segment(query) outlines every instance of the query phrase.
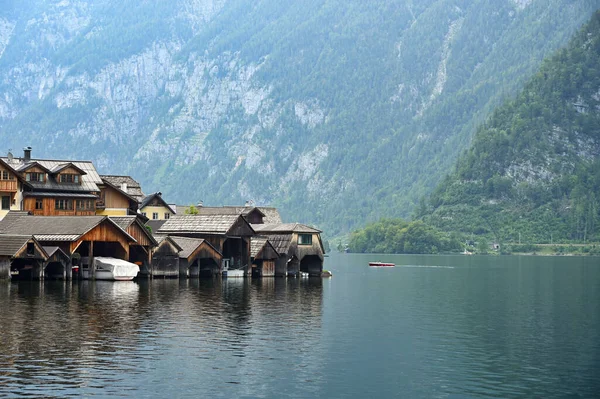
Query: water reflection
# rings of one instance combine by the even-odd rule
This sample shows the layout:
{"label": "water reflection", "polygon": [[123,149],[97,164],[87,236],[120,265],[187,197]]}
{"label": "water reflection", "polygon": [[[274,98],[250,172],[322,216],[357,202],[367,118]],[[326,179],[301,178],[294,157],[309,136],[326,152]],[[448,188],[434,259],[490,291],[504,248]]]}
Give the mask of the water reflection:
{"label": "water reflection", "polygon": [[279,375],[281,358],[289,356],[288,362],[297,363],[304,350],[298,345],[317,345],[318,335],[306,334],[307,329],[317,331],[321,328],[322,296],[322,280],[308,282],[291,279],[237,280],[216,280],[161,280],[133,282],[0,282],[0,307],[3,311],[0,327],[0,396],[38,397],[45,396],[118,395],[137,396],[142,392],[179,392],[181,396],[194,392],[200,378],[206,382],[204,392],[211,396],[232,396],[248,389],[258,392],[264,377]]}

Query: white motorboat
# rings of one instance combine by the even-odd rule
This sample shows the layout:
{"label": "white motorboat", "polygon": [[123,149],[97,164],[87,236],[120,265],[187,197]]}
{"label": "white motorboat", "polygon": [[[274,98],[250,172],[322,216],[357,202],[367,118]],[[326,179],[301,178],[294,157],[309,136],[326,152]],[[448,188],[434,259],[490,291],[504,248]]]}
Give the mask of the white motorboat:
{"label": "white motorboat", "polygon": [[94,257],[95,267],[95,278],[98,280],[106,280],[129,281],[136,277],[139,271],[139,265],[120,259],[109,257]]}

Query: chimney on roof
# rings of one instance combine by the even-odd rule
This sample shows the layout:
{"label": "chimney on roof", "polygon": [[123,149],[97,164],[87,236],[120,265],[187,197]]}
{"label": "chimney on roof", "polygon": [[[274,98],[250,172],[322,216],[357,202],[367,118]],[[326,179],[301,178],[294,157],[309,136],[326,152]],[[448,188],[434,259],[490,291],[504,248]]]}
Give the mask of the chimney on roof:
{"label": "chimney on roof", "polygon": [[127,192],[127,189],[128,187],[126,182],[123,182],[121,185],[121,190],[125,192]]}
{"label": "chimney on roof", "polygon": [[23,149],[24,153],[24,162],[27,163],[31,161],[31,155],[32,147],[28,146]]}

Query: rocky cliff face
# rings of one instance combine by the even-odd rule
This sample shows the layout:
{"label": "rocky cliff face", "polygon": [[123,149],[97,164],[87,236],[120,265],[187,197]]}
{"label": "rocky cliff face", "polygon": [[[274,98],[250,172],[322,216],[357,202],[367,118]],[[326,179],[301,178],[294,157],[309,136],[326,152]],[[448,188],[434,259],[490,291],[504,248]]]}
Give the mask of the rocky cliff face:
{"label": "rocky cliff face", "polygon": [[[171,202],[192,203],[202,200],[209,204],[240,203],[248,200],[279,205],[287,220],[300,219],[330,228],[334,235],[375,217],[405,214],[416,197],[429,189],[468,141],[475,120],[482,118],[504,90],[513,91],[545,53],[565,42],[571,32],[588,17],[596,6],[588,1],[553,1],[549,10],[546,1],[431,1],[357,2],[314,0],[299,5],[272,1],[220,0],[180,0],[173,2],[55,0],[12,2],[0,16],[0,134],[6,150],[31,145],[38,156],[88,158],[106,173],[128,173],[140,179],[147,193],[160,189]],[[522,43],[513,36],[524,35],[527,42],[549,28],[552,33],[530,49],[515,49],[510,62],[500,62],[507,50]],[[440,118],[452,118],[448,130],[435,122]],[[376,162],[382,154],[391,153],[392,161]],[[381,191],[366,203],[364,195]],[[515,84],[493,79],[499,75]],[[455,102],[462,106],[454,112],[451,108]],[[443,152],[448,143],[454,150]],[[532,19],[539,24],[526,26]]]}

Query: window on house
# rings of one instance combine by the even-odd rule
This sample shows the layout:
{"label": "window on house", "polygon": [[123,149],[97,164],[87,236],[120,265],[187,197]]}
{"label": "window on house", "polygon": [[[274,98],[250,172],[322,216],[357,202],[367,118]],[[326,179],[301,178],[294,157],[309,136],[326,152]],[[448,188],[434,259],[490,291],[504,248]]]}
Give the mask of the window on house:
{"label": "window on house", "polygon": [[155,211],[152,215],[152,219],[155,220],[157,220],[159,218],[159,214],[156,212]]}
{"label": "window on house", "polygon": [[29,172],[27,173],[26,174],[26,181],[39,182],[44,182],[44,173],[34,172]]}
{"label": "window on house", "polygon": [[90,200],[77,200],[76,203],[76,209],[82,211],[92,210],[92,205]]}
{"label": "window on house", "polygon": [[170,218],[170,213],[166,212],[164,215],[164,219],[166,220]]}
{"label": "window on house", "polygon": [[1,199],[1,206],[2,210],[10,210],[10,197],[8,196],[2,196]]}
{"label": "window on house", "polygon": [[298,244],[301,245],[312,245],[312,234],[299,234],[298,237]]}
{"label": "window on house", "polygon": [[3,170],[1,174],[1,179],[4,180],[9,180],[9,175],[8,171],[4,170]]}
{"label": "window on house", "polygon": [[27,247],[26,252],[27,250],[27,255],[34,255],[35,253],[35,248],[34,243],[27,243]]}
{"label": "window on house", "polygon": [[73,200],[67,199],[56,199],[55,202],[55,209],[58,210],[73,210]]}
{"label": "window on house", "polygon": [[42,210],[43,208],[43,199],[37,198],[36,197],[35,204],[35,209],[38,210]]}
{"label": "window on house", "polygon": [[141,212],[141,215],[145,217],[147,217],[147,216],[146,212]]}
{"label": "window on house", "polygon": [[60,183],[73,183],[78,184],[80,180],[79,177],[79,175],[75,174],[70,174],[64,173],[66,174],[61,174],[59,175],[59,179]]}

